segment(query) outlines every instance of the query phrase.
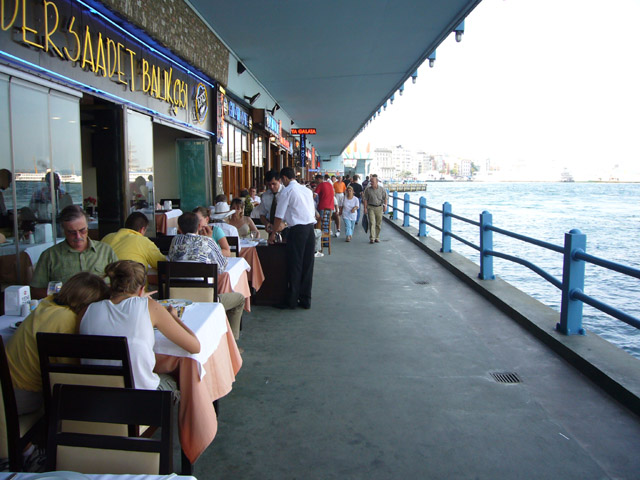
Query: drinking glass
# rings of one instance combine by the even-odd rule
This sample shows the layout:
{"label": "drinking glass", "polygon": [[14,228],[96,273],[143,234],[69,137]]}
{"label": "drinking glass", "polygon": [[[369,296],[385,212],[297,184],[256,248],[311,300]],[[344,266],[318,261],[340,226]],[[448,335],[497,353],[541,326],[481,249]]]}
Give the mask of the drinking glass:
{"label": "drinking glass", "polygon": [[54,294],[59,292],[62,286],[62,282],[56,281],[51,281],[48,283],[47,292],[47,296]]}

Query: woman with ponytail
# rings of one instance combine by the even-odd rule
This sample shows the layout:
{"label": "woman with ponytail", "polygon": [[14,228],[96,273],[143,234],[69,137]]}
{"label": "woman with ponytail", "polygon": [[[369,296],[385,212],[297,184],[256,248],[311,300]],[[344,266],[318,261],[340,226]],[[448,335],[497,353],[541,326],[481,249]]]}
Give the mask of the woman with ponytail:
{"label": "woman with ponytail", "polygon": [[80,323],[80,333],[85,334],[121,336],[127,337],[133,373],[135,389],[165,389],[158,375],[154,373],[155,357],[153,350],[155,340],[154,327],[177,345],[191,353],[199,353],[200,343],[195,335],[178,317],[172,306],[167,309],[145,295],[146,273],[144,266],[136,261],[123,260],[107,265],[104,272],[110,281],[111,289],[110,299],[95,303],[89,306]]}

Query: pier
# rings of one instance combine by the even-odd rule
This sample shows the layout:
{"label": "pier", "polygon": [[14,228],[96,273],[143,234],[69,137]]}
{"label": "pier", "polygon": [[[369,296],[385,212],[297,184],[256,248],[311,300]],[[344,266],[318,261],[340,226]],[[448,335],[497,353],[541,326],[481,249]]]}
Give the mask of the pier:
{"label": "pier", "polygon": [[[215,441],[193,467],[196,478],[326,479],[335,478],[390,479],[431,479],[638,478],[640,462],[634,447],[640,443],[640,419],[526,329],[385,221],[380,244],[371,245],[359,225],[351,243],[332,238],[332,254],[316,260],[312,310],[283,311],[259,306],[246,315],[240,344],[245,350],[244,363],[231,393],[220,401],[219,428]],[[570,344],[595,336],[569,338]],[[629,375],[639,378],[640,363],[635,368]],[[532,298],[531,309],[542,308]]]}

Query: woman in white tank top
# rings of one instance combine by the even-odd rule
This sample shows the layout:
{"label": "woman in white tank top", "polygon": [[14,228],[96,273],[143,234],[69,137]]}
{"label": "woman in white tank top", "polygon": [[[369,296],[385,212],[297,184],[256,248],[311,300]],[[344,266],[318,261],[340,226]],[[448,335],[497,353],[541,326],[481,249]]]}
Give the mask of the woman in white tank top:
{"label": "woman in white tank top", "polygon": [[153,328],[157,327],[169,340],[191,353],[198,353],[201,345],[194,333],[178,318],[173,309],[167,310],[155,301],[145,296],[146,272],[143,265],[134,261],[122,260],[106,266],[105,271],[110,280],[112,298],[91,304],[81,320],[79,332],[85,334],[116,336],[123,336],[127,338],[134,380],[134,387],[138,389],[158,389],[159,377],[153,371],[155,364],[155,356],[153,350],[155,339]]}

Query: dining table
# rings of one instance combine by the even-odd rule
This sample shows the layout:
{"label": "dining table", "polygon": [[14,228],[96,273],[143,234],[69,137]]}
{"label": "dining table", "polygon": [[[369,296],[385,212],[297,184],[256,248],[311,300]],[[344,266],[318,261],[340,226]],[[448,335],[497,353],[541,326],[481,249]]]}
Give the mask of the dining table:
{"label": "dining table", "polygon": [[[24,243],[19,243],[18,248],[20,264],[20,281],[24,284],[28,284],[32,277],[34,268],[43,252],[55,244],[65,240],[63,238],[58,238],[54,241],[48,241],[36,244]],[[19,279],[18,277],[16,247],[11,238],[10,240],[0,245],[0,284],[17,284]]]}
{"label": "dining table", "polygon": [[177,229],[178,225],[177,221],[179,216],[183,213],[181,209],[174,209],[170,210],[159,210],[155,211],[155,215],[156,231],[166,235],[172,230],[169,229]]}
{"label": "dining table", "polygon": [[245,303],[244,310],[250,313],[251,299],[251,291],[249,287],[248,274],[252,269],[248,262],[243,257],[229,257],[227,266],[224,273],[218,275],[218,293],[228,293],[235,292],[242,293],[245,298]]}
{"label": "dining table", "polygon": [[241,238],[239,241],[239,250],[238,255],[246,260],[251,268],[248,281],[251,288],[254,292],[260,289],[265,279],[265,275],[256,248],[261,242]]}
{"label": "dining table", "polygon": [[[223,306],[219,303],[206,302],[187,305],[182,313],[182,320],[195,334],[200,342],[201,350],[198,354],[191,354],[169,340],[156,329],[154,351],[156,358],[155,372],[171,374],[178,379],[181,397],[178,416],[180,442],[184,454],[192,464],[196,461],[213,440],[217,432],[217,418],[213,402],[228,394],[242,365],[242,360]],[[5,342],[13,335],[16,329],[14,325],[26,317],[3,315],[0,318],[0,332]]]}

